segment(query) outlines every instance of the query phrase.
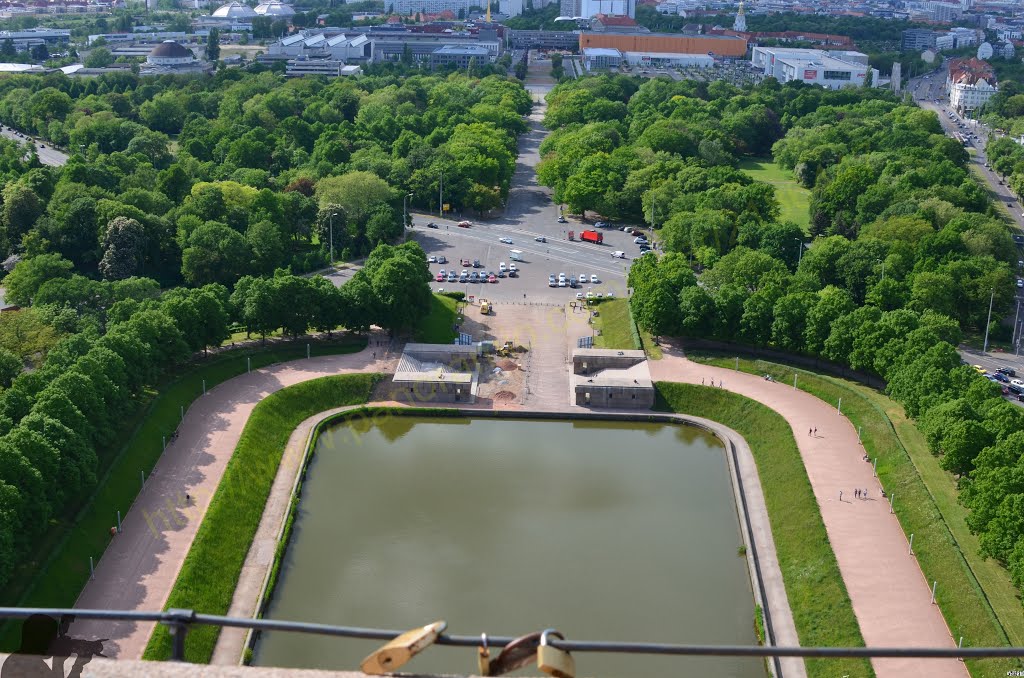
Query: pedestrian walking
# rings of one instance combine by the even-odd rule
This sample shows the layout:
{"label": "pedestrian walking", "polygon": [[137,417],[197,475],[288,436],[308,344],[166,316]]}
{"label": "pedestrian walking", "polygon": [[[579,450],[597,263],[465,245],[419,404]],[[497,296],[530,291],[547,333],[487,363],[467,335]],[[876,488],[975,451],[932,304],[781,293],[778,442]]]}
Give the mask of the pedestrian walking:
{"label": "pedestrian walking", "polygon": [[705,378],[702,378],[702,385],[705,385]]}
{"label": "pedestrian walking", "polygon": [[855,492],[855,498],[860,498],[861,489],[856,489]]}
{"label": "pedestrian walking", "polygon": [[376,355],[376,354],[375,350],[372,354],[372,357],[375,361]]}
{"label": "pedestrian walking", "polygon": [[839,492],[839,501],[842,501],[842,497],[843,493],[841,489]]}
{"label": "pedestrian walking", "polygon": [[815,426],[813,430],[813,434],[816,438],[817,436],[817,429]]}
{"label": "pedestrian walking", "polygon": [[866,499],[868,495],[868,493],[867,489],[865,489],[861,491],[861,497],[862,499]]}
{"label": "pedestrian walking", "polygon": [[810,427],[808,431],[808,436],[810,437],[812,434],[812,430]]}

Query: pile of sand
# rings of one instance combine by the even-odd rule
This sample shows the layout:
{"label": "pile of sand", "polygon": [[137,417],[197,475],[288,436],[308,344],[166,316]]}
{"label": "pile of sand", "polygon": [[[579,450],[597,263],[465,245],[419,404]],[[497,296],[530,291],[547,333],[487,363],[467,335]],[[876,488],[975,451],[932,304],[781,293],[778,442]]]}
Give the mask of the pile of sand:
{"label": "pile of sand", "polygon": [[498,367],[505,371],[513,371],[518,369],[518,364],[511,360],[506,359],[496,363]]}
{"label": "pile of sand", "polygon": [[516,399],[516,395],[510,391],[505,390],[497,392],[493,396],[493,400],[498,401],[511,401]]}

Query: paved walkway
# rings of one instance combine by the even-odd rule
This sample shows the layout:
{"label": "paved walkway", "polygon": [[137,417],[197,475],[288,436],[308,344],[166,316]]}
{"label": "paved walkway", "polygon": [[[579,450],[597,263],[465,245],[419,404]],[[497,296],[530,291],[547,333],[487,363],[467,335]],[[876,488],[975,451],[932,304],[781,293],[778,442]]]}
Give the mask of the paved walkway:
{"label": "paved walkway", "polygon": [[[724,383],[724,388],[764,403],[782,415],[791,425],[863,637],[868,646],[952,647],[956,645],[937,606],[930,603],[930,582],[926,581],[915,558],[909,554],[908,542],[895,516],[891,515],[871,466],[862,460],[863,450],[852,425],[835,407],[790,386],[735,371],[696,364],[684,358],[680,349],[666,346],[664,360],[650,362],[653,380],[700,384],[702,378]],[[872,663],[879,678],[950,677],[968,677],[965,665],[957,660],[875,659]],[[868,500],[854,499],[854,489],[868,489]],[[816,426],[817,436],[807,435]]]}
{"label": "paved walkway", "polygon": [[[386,348],[373,343],[383,338],[373,334],[370,346],[356,354],[326,356],[274,365],[226,381],[196,400],[185,416],[177,439],[168,446],[123,522],[123,530],[109,545],[96,566],[95,578],[89,581],[76,602],[76,608],[162,610],[244,426],[255,406],[268,395],[282,388],[318,377],[357,372],[393,372],[395,359],[385,354]],[[70,633],[78,637],[111,639],[105,645],[107,656],[130,659],[141,658],[154,624],[84,621],[74,623]],[[185,494],[191,495],[191,502],[185,502]]]}

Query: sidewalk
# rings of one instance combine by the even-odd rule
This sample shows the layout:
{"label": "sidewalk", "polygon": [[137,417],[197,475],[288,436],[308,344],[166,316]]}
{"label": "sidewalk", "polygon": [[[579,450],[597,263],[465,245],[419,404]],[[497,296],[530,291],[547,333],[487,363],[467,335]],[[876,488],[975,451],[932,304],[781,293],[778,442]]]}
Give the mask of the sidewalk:
{"label": "sidewalk", "polygon": [[[186,414],[176,440],[168,446],[122,524],[123,532],[114,538],[95,567],[95,578],[88,582],[74,605],[79,608],[162,610],[210,502],[254,406],[270,394],[288,386],[319,377],[350,373],[393,371],[393,357],[382,354],[386,348],[373,345],[376,333],[365,350],[354,354],[326,356],[274,365],[228,380],[195,401]],[[110,639],[105,646],[108,657],[140,659],[155,625],[83,620],[72,625],[72,636]],[[374,351],[381,355],[377,361],[371,358]],[[191,495],[191,502],[185,502],[185,494]]]}
{"label": "sidewalk", "polygon": [[[895,516],[891,515],[870,464],[865,463],[855,428],[832,405],[791,387],[737,371],[696,364],[686,359],[679,348],[664,346],[664,359],[649,363],[654,381],[672,381],[699,384],[701,379],[712,378],[729,390],[761,402],[782,415],[791,426],[864,639],[867,646],[953,647],[957,646],[937,606],[931,603],[930,583],[926,581]],[[877,659],[871,661],[879,678],[967,677],[969,672],[959,660]],[[853,498],[856,488],[868,490],[868,500]],[[817,436],[807,434],[817,426]]]}

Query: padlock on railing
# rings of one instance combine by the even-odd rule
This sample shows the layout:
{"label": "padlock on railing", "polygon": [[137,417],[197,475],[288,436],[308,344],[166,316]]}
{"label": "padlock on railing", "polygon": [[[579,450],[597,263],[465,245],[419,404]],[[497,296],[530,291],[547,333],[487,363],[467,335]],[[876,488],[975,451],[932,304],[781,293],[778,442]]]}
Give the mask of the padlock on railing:
{"label": "padlock on railing", "polygon": [[537,665],[540,670],[547,674],[556,678],[575,678],[575,665],[574,660],[568,652],[550,645],[548,640],[549,636],[553,635],[564,640],[564,636],[555,629],[547,629],[542,632],[540,644],[537,650]]}
{"label": "padlock on railing", "polygon": [[490,676],[501,676],[529,665],[534,662],[540,642],[541,632],[535,632],[515,639],[506,645],[498,656],[489,663],[489,672],[483,675]]}
{"label": "padlock on railing", "polygon": [[490,652],[486,633],[481,633],[481,646],[478,650],[477,662],[478,666],[478,675],[483,676],[490,676]]}
{"label": "padlock on railing", "polygon": [[404,665],[417,654],[434,643],[438,637],[447,627],[447,623],[441,620],[417,629],[411,630],[400,635],[366,657],[360,665],[363,672],[372,675],[382,675],[393,671]]}

